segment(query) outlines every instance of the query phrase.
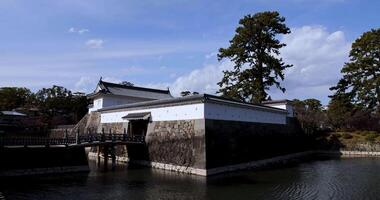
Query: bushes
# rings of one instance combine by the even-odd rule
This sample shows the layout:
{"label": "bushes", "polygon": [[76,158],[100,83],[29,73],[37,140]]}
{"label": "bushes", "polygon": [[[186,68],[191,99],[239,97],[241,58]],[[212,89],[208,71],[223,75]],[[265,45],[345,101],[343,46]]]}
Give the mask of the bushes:
{"label": "bushes", "polygon": [[330,137],[340,140],[351,140],[365,142],[380,142],[380,135],[378,132],[374,131],[356,131],[354,132],[335,132],[330,135]]}
{"label": "bushes", "polygon": [[350,134],[348,133],[343,133],[342,136],[343,139],[350,139],[354,137]]}
{"label": "bushes", "polygon": [[342,139],[340,138],[345,139],[349,139],[353,138],[352,134],[344,132],[337,132],[333,134],[333,138],[334,137],[338,139]]}
{"label": "bushes", "polygon": [[366,131],[365,134],[365,140],[369,142],[373,142],[375,141],[378,136],[379,138],[379,134],[373,131]]}

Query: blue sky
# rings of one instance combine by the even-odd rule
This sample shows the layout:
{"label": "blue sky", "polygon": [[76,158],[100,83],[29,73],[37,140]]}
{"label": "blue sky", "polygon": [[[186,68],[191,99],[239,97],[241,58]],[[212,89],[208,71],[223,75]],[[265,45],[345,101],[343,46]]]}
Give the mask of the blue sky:
{"label": "blue sky", "polygon": [[276,10],[286,18],[286,23],[292,30],[292,34],[279,38],[288,45],[281,51],[284,61],[295,66],[286,72],[286,79],[283,83],[287,90],[285,95],[274,89],[269,92],[274,99],[287,98],[318,98],[327,104],[330,92],[328,88],[337,82],[340,77],[340,69],[347,60],[351,43],[364,32],[374,28],[379,28],[380,14],[380,1],[340,0],[245,0],[247,1],[161,0],[132,1],[124,0],[62,0],[58,1],[44,0],[25,1],[11,0],[0,0],[0,86],[21,86],[30,88],[35,91],[43,87],[49,87],[54,84],[63,86],[75,91],[91,92],[100,76],[107,80],[115,82],[127,80],[141,86],[161,88],[169,87],[174,95],[184,90],[213,93],[218,89],[217,83],[222,75],[221,71],[232,68],[228,61],[218,62],[215,55],[220,47],[226,47],[233,35],[239,19],[245,15],[268,10]]}

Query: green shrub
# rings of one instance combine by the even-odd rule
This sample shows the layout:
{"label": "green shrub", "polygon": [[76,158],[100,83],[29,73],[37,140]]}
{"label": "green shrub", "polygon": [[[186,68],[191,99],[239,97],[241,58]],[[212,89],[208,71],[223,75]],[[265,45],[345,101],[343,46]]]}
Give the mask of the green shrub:
{"label": "green shrub", "polygon": [[365,131],[355,131],[352,133],[359,135],[363,135],[363,132]]}
{"label": "green shrub", "polygon": [[343,133],[342,136],[343,139],[350,139],[354,137],[349,133]]}
{"label": "green shrub", "polygon": [[337,138],[339,138],[343,135],[340,133],[334,133],[334,136]]}
{"label": "green shrub", "polygon": [[378,133],[372,131],[368,131],[365,136],[365,140],[370,142],[374,142],[379,135]]}

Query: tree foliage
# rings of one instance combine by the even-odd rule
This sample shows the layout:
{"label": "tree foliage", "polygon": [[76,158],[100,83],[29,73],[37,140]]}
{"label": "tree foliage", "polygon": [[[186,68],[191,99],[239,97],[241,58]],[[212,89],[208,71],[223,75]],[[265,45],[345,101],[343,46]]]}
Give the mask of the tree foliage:
{"label": "tree foliage", "polygon": [[302,128],[305,132],[306,134],[311,135],[315,134],[318,130],[325,128],[326,124],[326,116],[323,109],[322,105],[320,101],[316,99],[308,99],[301,101],[303,100],[294,99],[293,102],[293,106],[295,114],[300,123]]}
{"label": "tree foliage", "polygon": [[15,87],[3,87],[1,88],[0,89],[0,110],[11,110],[16,108],[23,107],[27,106],[31,104],[33,100],[31,99],[33,98],[32,93],[29,89],[25,88]]}
{"label": "tree foliage", "polygon": [[71,110],[71,100],[73,96],[71,92],[67,89],[63,87],[54,85],[52,88],[44,88],[38,91],[36,94],[37,99],[39,103],[40,108],[46,113],[50,115],[54,115],[57,113],[66,113]]}
{"label": "tree foliage", "polygon": [[44,115],[48,119],[47,122],[51,118],[60,116],[66,118],[70,123],[75,123],[81,119],[87,112],[87,107],[89,103],[86,97],[81,94],[73,95],[71,91],[61,86],[54,86],[50,88],[44,88],[40,90],[36,93],[36,96],[39,108],[40,108]]}
{"label": "tree foliage", "polygon": [[267,91],[270,87],[275,86],[285,93],[285,89],[281,86],[279,80],[284,80],[284,70],[292,65],[285,64],[281,58],[279,58],[280,48],[286,46],[278,40],[278,35],[283,34],[289,34],[290,30],[285,24],[285,18],[280,16],[279,12],[261,12],[254,15],[247,15],[239,21],[239,25],[236,30],[235,36],[230,41],[230,47],[219,49],[218,60],[226,58],[230,59],[234,64],[234,69],[230,71],[223,71],[225,77],[217,84],[222,88],[218,91],[224,96],[247,102],[258,103],[268,99],[268,95]]}
{"label": "tree foliage", "polygon": [[332,97],[329,103],[327,113],[328,119],[330,124],[335,130],[338,129],[348,129],[350,126],[350,120],[355,111],[355,107],[352,103],[348,95],[342,95],[344,94],[340,95],[337,95]]}
{"label": "tree foliage", "polygon": [[[26,88],[6,87],[0,88],[0,110],[7,110],[20,109],[27,113],[29,108],[37,109],[40,115],[45,123],[51,125],[59,125],[59,123],[75,123],[81,119],[87,112],[87,107],[89,103],[86,97],[81,93],[76,93],[74,94],[69,90],[63,87],[54,85],[53,87],[49,88],[44,88],[35,93]],[[59,118],[60,118],[56,124],[53,120]]]}
{"label": "tree foliage", "polygon": [[127,86],[133,86],[135,85],[131,82],[127,81],[122,81],[120,84]]}
{"label": "tree foliage", "polygon": [[180,94],[182,97],[187,96],[200,94],[197,92],[193,92],[186,90],[188,91],[182,91]]}
{"label": "tree foliage", "polygon": [[370,31],[365,33],[352,44],[352,48],[349,55],[350,57],[350,61],[344,65],[341,71],[344,77],[338,82],[337,86],[329,88],[336,91],[335,96],[346,95],[355,103],[363,109],[370,111],[375,111],[379,112],[380,100],[380,29],[373,29]]}

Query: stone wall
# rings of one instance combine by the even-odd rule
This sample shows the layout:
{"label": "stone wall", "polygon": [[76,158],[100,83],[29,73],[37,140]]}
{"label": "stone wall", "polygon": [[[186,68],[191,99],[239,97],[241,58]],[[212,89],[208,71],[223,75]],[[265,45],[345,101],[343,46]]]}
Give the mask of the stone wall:
{"label": "stone wall", "polygon": [[103,129],[106,134],[112,132],[110,133],[115,133],[120,134],[124,133],[124,129],[128,130],[128,123],[126,122],[122,123],[102,123],[100,126],[100,131],[101,133]]}
{"label": "stone wall", "polygon": [[213,120],[206,119],[206,139],[207,169],[208,169],[260,160],[293,153],[304,151],[308,148],[307,140],[293,120],[288,120],[288,125],[244,122],[233,121]]}
{"label": "stone wall", "polygon": [[[131,144],[116,147],[118,157],[123,157],[131,163],[141,163],[149,166],[198,174],[202,175],[209,174],[205,171],[222,167],[242,164],[300,152],[309,150],[309,144],[298,124],[296,120],[289,118],[286,124],[269,124],[261,123],[202,119],[190,120],[164,121],[157,121],[149,122],[145,140],[146,144]],[[104,128],[105,133],[121,133],[128,128],[128,122],[119,122],[117,123],[103,123],[98,126],[98,130]],[[91,152],[97,152],[94,147]]]}
{"label": "stone wall", "polygon": [[78,133],[78,129],[80,134],[86,134],[90,131],[92,133],[100,133],[102,129],[100,121],[100,113],[98,112],[92,112],[87,114],[72,128],[73,129],[69,132],[69,136],[74,136]]}
{"label": "stone wall", "polygon": [[71,133],[74,126],[73,124],[72,126],[62,127],[51,129],[49,131],[48,136],[52,138],[61,138],[65,136],[67,132],[68,136]]}
{"label": "stone wall", "polygon": [[87,115],[89,115],[88,119],[84,128],[86,129],[84,130],[90,130],[90,131],[99,133],[101,130],[99,129],[101,129],[99,125],[100,125],[100,113],[98,112],[92,112]]}
{"label": "stone wall", "polygon": [[205,169],[205,161],[206,157],[205,146],[205,141],[204,120],[182,120],[178,121],[165,121],[153,122],[149,124],[146,138],[147,152],[147,160],[155,162],[176,165],[188,167]]}

